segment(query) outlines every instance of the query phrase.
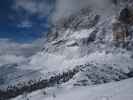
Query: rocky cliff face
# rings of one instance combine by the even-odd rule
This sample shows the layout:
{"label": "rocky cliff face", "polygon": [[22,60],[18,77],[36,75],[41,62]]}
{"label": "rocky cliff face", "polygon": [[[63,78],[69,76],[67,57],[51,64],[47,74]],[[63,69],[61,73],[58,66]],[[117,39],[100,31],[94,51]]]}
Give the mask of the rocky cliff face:
{"label": "rocky cliff face", "polygon": [[[112,3],[109,5],[111,6],[109,10],[110,11],[106,11],[94,10],[90,7],[89,6],[81,9],[80,11],[74,14],[69,16],[70,17],[60,19],[58,22],[53,25],[53,29],[51,31],[48,35],[48,42],[49,46],[45,46],[45,48],[44,49],[49,52],[57,52],[61,51],[62,53],[66,51],[66,49],[73,48],[77,48],[78,54],[85,55],[86,55],[91,51],[96,51],[97,49],[101,50],[102,49],[113,48],[112,43],[113,42],[112,39],[112,21],[114,17],[115,16],[119,16],[119,14],[122,8],[126,6],[126,5],[129,1],[127,2],[123,0],[115,1],[117,0],[112,0]],[[128,49],[132,49],[131,47],[132,43],[128,43],[126,44],[128,48]],[[127,27],[130,31],[130,35],[132,36],[132,26]],[[101,47],[104,45],[105,48]],[[93,50],[91,50],[92,48],[93,46]],[[130,40],[132,40],[131,38]]]}
{"label": "rocky cliff face", "polygon": [[[132,4],[132,1],[122,0],[111,0],[110,6],[109,9],[105,10],[96,10],[92,8],[89,6],[87,6],[81,9],[77,12],[69,16],[70,17],[60,19],[57,23],[54,23],[53,27],[48,35],[48,38],[46,43],[44,46],[43,50],[36,55],[32,57],[30,62],[30,66],[36,66],[40,68],[46,68],[48,72],[49,71],[58,72],[63,71],[67,69],[71,69],[79,65],[84,65],[90,63],[106,67],[106,65],[112,66],[112,68],[117,68],[124,71],[128,72],[131,66],[132,62],[132,45],[133,45],[131,36],[130,41],[123,43],[116,43],[116,45],[112,39],[112,21],[114,17],[114,16],[118,16],[122,8],[126,7],[127,4]],[[133,28],[131,24],[128,29],[130,30],[130,34],[132,37],[133,32]],[[124,65],[121,63],[125,62],[125,64]]]}

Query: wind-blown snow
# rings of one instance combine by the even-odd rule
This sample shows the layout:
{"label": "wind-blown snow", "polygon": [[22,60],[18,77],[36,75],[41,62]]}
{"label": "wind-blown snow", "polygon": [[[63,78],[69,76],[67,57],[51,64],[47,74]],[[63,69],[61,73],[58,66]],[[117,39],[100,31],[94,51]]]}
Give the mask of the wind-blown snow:
{"label": "wind-blown snow", "polygon": [[[44,54],[42,53],[38,53],[38,55],[35,55],[30,62],[29,66],[26,66],[26,68],[22,67],[25,69],[29,69],[36,70],[42,69],[41,73],[42,71],[45,75],[46,72],[62,72],[68,69],[73,69],[75,66],[80,65],[88,64],[88,63],[101,66],[108,65],[113,66],[115,68],[123,70],[126,73],[128,73],[130,68],[133,68],[133,59],[131,59],[131,54],[129,53],[128,52],[123,54],[122,52],[117,53],[112,53],[106,54],[106,52],[105,51],[99,52],[98,51],[90,54],[83,57],[76,57],[78,54],[76,51],[77,51],[78,47],[70,47],[70,48],[66,48],[67,53],[63,55],[46,53]],[[73,56],[74,56],[74,52],[75,54],[75,57],[71,57],[70,56],[72,55],[69,55],[70,53],[71,52],[73,52]],[[68,54],[69,56],[69,57],[68,58]],[[70,51],[68,50],[70,49]]]}

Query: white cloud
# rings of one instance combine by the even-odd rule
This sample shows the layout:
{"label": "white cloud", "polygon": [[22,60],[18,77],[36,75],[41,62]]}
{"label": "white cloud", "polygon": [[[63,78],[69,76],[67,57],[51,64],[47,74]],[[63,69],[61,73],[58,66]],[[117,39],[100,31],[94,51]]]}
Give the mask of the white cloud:
{"label": "white cloud", "polygon": [[35,41],[32,43],[27,43],[23,44],[14,42],[8,39],[0,39],[0,65],[4,64],[15,63],[20,63],[27,60],[27,58],[33,55],[37,52],[41,50],[43,46],[42,46],[44,43],[45,39],[41,38],[43,39],[39,39]]}
{"label": "white cloud", "polygon": [[19,24],[18,25],[19,28],[28,28],[32,27],[32,25],[33,23],[28,20],[25,20],[23,21]]}
{"label": "white cloud", "polygon": [[66,17],[76,12],[77,11],[78,11],[82,8],[86,6],[92,8],[94,9],[92,10],[99,11],[105,11],[105,10],[110,13],[109,9],[110,9],[111,6],[112,8],[111,4],[111,0],[57,0],[56,3],[56,8],[54,14],[52,16],[54,17],[52,18],[54,22],[55,21],[63,17]]}
{"label": "white cloud", "polygon": [[31,15],[36,15],[37,13],[39,17],[43,17],[47,16],[50,12],[52,8],[52,6],[44,0],[38,0],[40,1],[36,0],[14,0],[14,4],[12,8],[17,11],[20,11],[22,8],[24,10]]}
{"label": "white cloud", "polygon": [[[18,23],[17,27],[22,28],[30,28],[35,25],[38,24],[37,21],[38,20],[42,20],[46,18],[50,17],[51,13],[52,9],[53,11],[54,4],[50,2],[52,0],[13,0],[13,5],[12,3],[11,9],[13,9],[16,13],[16,15],[14,16],[18,16],[14,18],[17,18],[18,19]],[[13,19],[12,16],[10,19],[16,20],[17,19]],[[34,20],[31,18],[35,18],[35,20]],[[49,22],[46,23],[49,24]]]}
{"label": "white cloud", "polygon": [[0,55],[0,65],[8,64],[19,63],[26,61],[26,58],[22,56],[10,55]]}
{"label": "white cloud", "polygon": [[8,40],[2,40],[4,39],[1,40],[0,38],[0,55],[3,54],[11,54],[25,56],[30,56],[37,52],[38,51],[42,48],[45,40],[44,38],[40,38],[42,39],[38,39],[31,43],[22,43],[24,44],[20,43],[14,42],[7,39]]}
{"label": "white cloud", "polygon": [[[110,1],[112,0],[55,0],[52,4],[47,1],[49,0],[14,0],[14,3],[12,8],[17,11],[20,12],[22,9],[28,13],[28,17],[29,16],[37,15],[39,19],[40,18],[43,18],[47,16],[51,15],[52,19],[53,22],[58,20],[59,19],[63,17],[66,17],[72,14],[73,13],[74,13],[83,7],[88,6],[93,7],[93,9],[98,10],[104,11],[103,10],[103,9],[106,10],[110,9]],[[23,23],[25,22],[21,23],[25,25],[21,25],[24,26],[30,26],[29,23]],[[111,11],[106,11],[109,12]],[[54,13],[53,11],[54,9]]]}

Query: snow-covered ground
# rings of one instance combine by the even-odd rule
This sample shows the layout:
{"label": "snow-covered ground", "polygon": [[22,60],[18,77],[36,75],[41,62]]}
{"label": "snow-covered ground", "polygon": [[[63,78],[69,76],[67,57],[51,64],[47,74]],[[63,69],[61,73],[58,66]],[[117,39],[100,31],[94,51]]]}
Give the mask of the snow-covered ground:
{"label": "snow-covered ground", "polygon": [[100,85],[95,86],[79,87],[68,87],[70,86],[57,87],[49,88],[45,90],[40,90],[27,95],[25,94],[14,99],[10,99],[13,100],[133,100],[133,87],[132,82],[133,84],[133,78],[125,80],[124,81],[111,83]]}

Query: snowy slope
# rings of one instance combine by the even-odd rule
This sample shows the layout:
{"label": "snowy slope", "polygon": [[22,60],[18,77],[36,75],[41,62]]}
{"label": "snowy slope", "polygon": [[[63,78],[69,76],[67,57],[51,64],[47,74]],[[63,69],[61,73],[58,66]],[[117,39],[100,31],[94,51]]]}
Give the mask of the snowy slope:
{"label": "snowy slope", "polygon": [[[67,86],[59,87],[47,88],[49,89],[37,91],[32,93],[28,95],[23,95],[11,100],[42,100],[76,100],[74,99],[79,100],[133,100],[133,87],[132,82],[133,84],[133,79],[127,79],[129,80],[120,81],[122,82],[117,82],[106,84],[94,86],[84,87],[71,87]],[[46,93],[47,94],[44,94],[44,90]]]}

